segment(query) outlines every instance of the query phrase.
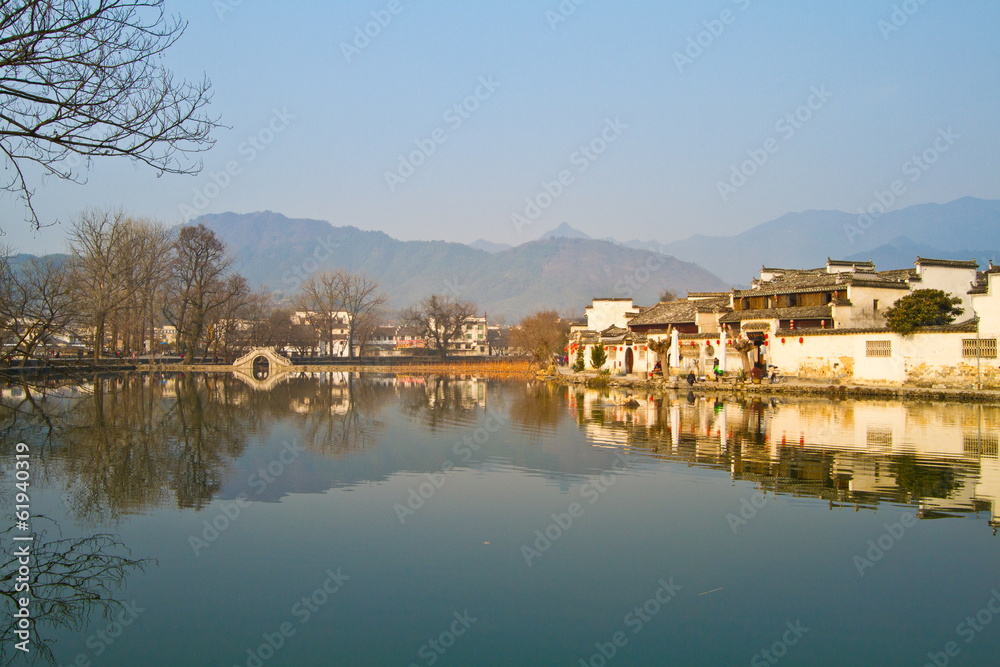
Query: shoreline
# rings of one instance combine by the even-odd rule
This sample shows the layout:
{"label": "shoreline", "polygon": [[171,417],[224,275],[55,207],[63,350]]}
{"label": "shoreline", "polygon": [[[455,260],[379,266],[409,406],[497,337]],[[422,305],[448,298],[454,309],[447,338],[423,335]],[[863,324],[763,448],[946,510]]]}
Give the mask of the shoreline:
{"label": "shoreline", "polygon": [[838,400],[851,399],[881,399],[919,401],[940,401],[978,403],[1000,403],[1000,390],[965,388],[942,388],[906,386],[871,385],[854,383],[813,381],[806,381],[788,378],[774,384],[763,381],[760,385],[749,382],[724,381],[720,382],[700,381],[691,386],[681,377],[646,379],[626,376],[610,377],[607,382],[596,385],[590,381],[600,378],[594,373],[567,374],[560,371],[554,375],[550,373],[539,373],[538,377],[546,381],[569,386],[584,386],[592,388],[625,389],[639,390],[656,394],[670,394],[687,393],[761,397],[787,395]]}
{"label": "shoreline", "polygon": [[[508,361],[504,362],[448,360],[444,362],[406,364],[334,363],[294,365],[279,374],[338,372],[374,373],[402,376],[457,375],[472,375],[489,379],[534,378],[551,383],[600,389],[629,390],[661,395],[689,393],[743,397],[797,396],[837,400],[858,399],[959,402],[1000,404],[1000,390],[988,389],[874,385],[845,382],[785,378],[774,384],[764,381],[760,384],[727,380],[721,382],[699,381],[689,388],[683,377],[645,379],[635,376],[612,376],[605,379],[592,371],[576,374],[558,369],[556,375],[538,368],[528,361]],[[80,375],[142,372],[167,373],[233,373],[238,371],[233,365],[213,364],[145,364],[139,363],[93,366],[88,364],[1,369],[0,377],[6,376],[8,380],[29,375]]]}

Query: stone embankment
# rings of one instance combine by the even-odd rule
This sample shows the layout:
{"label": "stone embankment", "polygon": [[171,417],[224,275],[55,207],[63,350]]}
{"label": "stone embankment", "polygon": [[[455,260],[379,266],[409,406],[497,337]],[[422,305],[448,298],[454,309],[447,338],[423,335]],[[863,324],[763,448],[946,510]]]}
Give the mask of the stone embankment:
{"label": "stone embankment", "polygon": [[662,394],[692,391],[696,394],[728,396],[758,396],[791,395],[839,400],[848,399],[879,399],[933,401],[1000,403],[1000,390],[987,389],[876,385],[867,385],[858,383],[813,381],[795,378],[782,378],[773,384],[766,379],[761,383],[741,382],[733,378],[725,378],[719,382],[699,380],[691,387],[683,377],[664,378],[657,376],[651,379],[636,376],[602,376],[592,372],[576,374],[561,367],[554,372],[548,371],[539,373],[538,377],[551,382],[600,388],[608,388],[652,394]]}

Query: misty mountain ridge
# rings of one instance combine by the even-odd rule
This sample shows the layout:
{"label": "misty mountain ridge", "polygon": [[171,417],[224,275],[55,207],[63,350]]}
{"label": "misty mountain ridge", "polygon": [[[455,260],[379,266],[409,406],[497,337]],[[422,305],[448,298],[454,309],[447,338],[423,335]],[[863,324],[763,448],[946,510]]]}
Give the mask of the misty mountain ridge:
{"label": "misty mountain ridge", "polygon": [[[787,214],[736,235],[720,237],[699,235],[666,244],[664,251],[705,267],[729,282],[749,281],[763,266],[789,268],[810,268],[824,265],[828,257],[835,259],[854,258],[875,259],[877,269],[912,268],[916,255],[904,258],[903,253],[919,247],[921,255],[935,258],[958,255],[966,259],[976,258],[982,266],[996,257],[995,253],[967,250],[971,247],[1000,248],[1000,201],[965,197],[946,204],[920,204],[889,212],[876,219],[859,223],[859,215],[840,211],[809,211]],[[886,260],[880,263],[875,254]]]}
{"label": "misty mountain ridge", "polygon": [[600,240],[558,237],[534,241],[492,253],[463,244],[440,241],[399,241],[380,231],[365,231],[352,226],[334,226],[324,220],[290,219],[277,213],[266,211],[247,214],[226,213],[201,216],[188,224],[204,224],[226,243],[235,258],[234,268],[253,283],[290,297],[311,273],[325,269],[343,269],[367,274],[377,280],[389,297],[390,308],[406,308],[434,293],[470,300],[489,313],[515,319],[539,309],[554,309],[562,314],[579,316],[594,297],[630,297],[642,305],[652,305],[666,288],[679,292],[729,289],[729,285],[699,266],[646,250],[628,248]]}

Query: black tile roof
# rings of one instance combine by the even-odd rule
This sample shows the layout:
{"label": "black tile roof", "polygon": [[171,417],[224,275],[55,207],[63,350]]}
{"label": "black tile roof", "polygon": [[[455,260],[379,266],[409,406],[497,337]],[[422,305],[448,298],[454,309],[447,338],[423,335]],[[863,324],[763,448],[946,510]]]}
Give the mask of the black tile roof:
{"label": "black tile roof", "polygon": [[924,258],[918,256],[915,264],[925,266],[933,266],[959,268],[971,268],[978,269],[978,263],[974,260],[951,260]]}
{"label": "black tile roof", "polygon": [[629,326],[648,326],[665,325],[681,323],[695,323],[697,309],[696,302],[684,300],[661,302],[629,320]]}
{"label": "black tile roof", "polygon": [[825,273],[821,274],[799,273],[780,275],[769,281],[755,281],[756,289],[744,290],[734,290],[733,297],[737,298],[834,290],[851,285],[892,289],[909,290],[908,281],[883,278],[879,274],[871,273],[858,274],[857,273]]}

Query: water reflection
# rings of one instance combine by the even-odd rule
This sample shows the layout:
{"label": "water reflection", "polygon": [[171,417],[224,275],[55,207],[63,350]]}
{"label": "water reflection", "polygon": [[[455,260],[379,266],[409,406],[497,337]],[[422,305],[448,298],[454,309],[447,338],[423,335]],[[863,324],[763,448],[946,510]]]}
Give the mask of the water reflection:
{"label": "water reflection", "polygon": [[[526,381],[498,381],[473,378],[271,373],[265,386],[229,375],[136,374],[0,388],[0,457],[19,441],[32,442],[32,511],[57,516],[75,541],[43,540],[54,563],[84,552],[111,575],[102,581],[80,575],[77,588],[96,600],[138,600],[148,611],[100,664],[239,664],[302,595],[316,589],[325,568],[343,566],[351,584],[269,664],[406,664],[456,608],[481,610],[483,621],[448,658],[458,664],[568,664],[619,628],[623,612],[647,597],[658,577],[676,574],[690,594],[621,654],[621,664],[738,664],[760,649],[760,638],[800,614],[833,641],[871,652],[873,665],[913,660],[944,641],[994,584],[988,567],[997,543],[979,522],[922,521],[876,570],[860,574],[853,558],[904,512],[930,518],[994,513],[1000,485],[996,437],[1000,411],[994,406],[803,400],[722,401],[701,395],[635,396],[636,407],[625,407],[619,394]],[[55,617],[38,627],[57,640],[61,665],[92,655],[86,635],[101,627],[102,602],[85,608],[72,587],[45,593]],[[753,486],[780,497],[739,534],[724,516],[751,497]],[[540,529],[553,541],[543,559],[526,564],[522,548]],[[140,566],[124,548],[126,542],[140,556],[155,556],[163,566],[123,581]],[[984,638],[967,650],[967,659],[982,665],[994,647]],[[0,502],[12,506],[10,468],[0,466]],[[547,530],[575,502],[580,504],[571,529]],[[836,651],[817,642],[803,658],[815,665]],[[239,518],[226,513],[241,498]]]}
{"label": "water reflection", "polygon": [[[47,634],[61,629],[80,631],[94,614],[109,620],[116,615],[135,611],[117,595],[131,575],[144,570],[155,561],[134,558],[126,545],[115,535],[102,533],[79,538],[62,537],[59,524],[45,517],[34,517],[35,531],[30,550],[33,575],[30,580],[30,592],[16,594],[14,583],[20,560],[15,549],[6,549],[0,565],[0,596],[3,601],[3,611],[0,615],[0,664],[14,664],[25,655],[15,648],[16,643],[28,640],[33,661],[55,664],[53,653],[54,641]],[[28,637],[15,635],[14,613],[17,608],[16,598],[25,595],[31,596],[31,621],[28,625]],[[14,531],[12,526],[0,534],[4,542],[17,545],[11,541]]]}
{"label": "water reflection", "polygon": [[[476,427],[489,410],[502,414],[518,437],[491,443],[462,464],[479,465],[492,457],[521,470],[539,472],[560,481],[609,467],[613,458],[599,452],[625,447],[660,460],[727,471],[734,480],[750,480],[766,491],[823,498],[833,507],[870,508],[882,502],[914,504],[925,518],[995,511],[1000,488],[997,435],[1000,430],[999,407],[963,404],[767,399],[724,401],[697,395],[637,396],[638,407],[625,407],[618,396],[595,390],[533,382],[504,382],[454,377],[359,376],[347,373],[286,374],[264,392],[231,375],[141,374],[97,378],[67,386],[7,385],[0,398],[4,442],[35,441],[42,476],[61,484],[74,517],[95,523],[166,504],[198,509],[227,492],[250,446],[276,442],[279,429],[310,453],[311,474],[283,477],[281,493],[321,490],[368,481],[380,481],[399,473],[436,471],[452,454],[453,432]],[[581,447],[566,437],[567,429],[583,434],[589,446]],[[364,465],[345,462],[361,455]],[[392,421],[396,438],[385,435]],[[413,435],[402,441],[399,431]]]}
{"label": "water reflection", "polygon": [[612,397],[588,390],[571,390],[568,395],[569,406],[591,441],[603,447],[630,447],[664,460],[729,471],[734,480],[752,480],[764,491],[824,498],[834,507],[871,508],[882,502],[914,504],[924,519],[989,511],[994,517],[1000,488],[997,434],[1000,430],[1000,407],[964,404],[759,399],[723,402],[714,398],[693,396],[643,397],[635,409],[622,408]]}

